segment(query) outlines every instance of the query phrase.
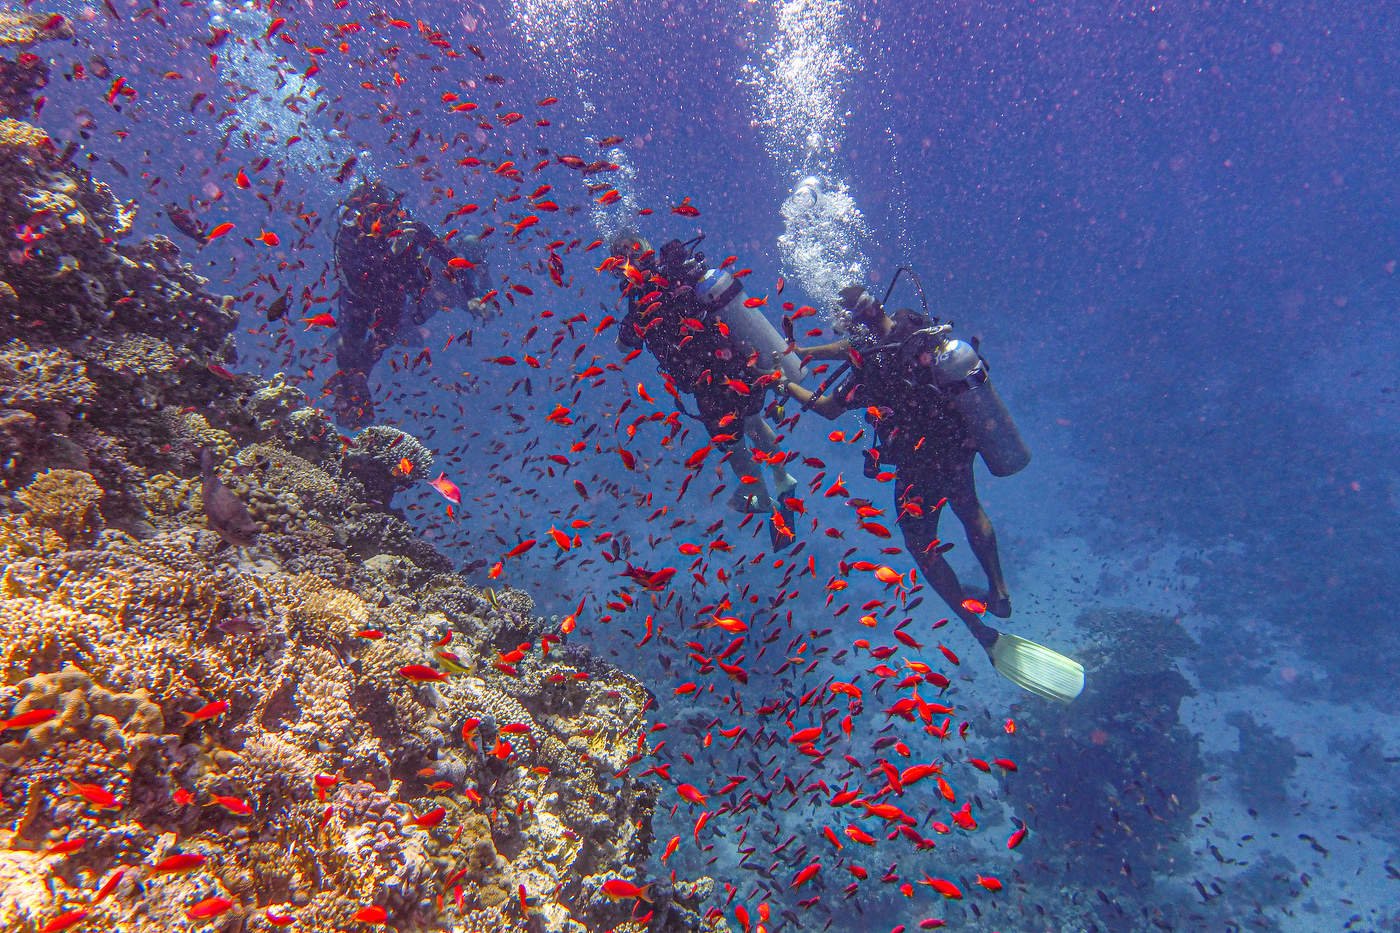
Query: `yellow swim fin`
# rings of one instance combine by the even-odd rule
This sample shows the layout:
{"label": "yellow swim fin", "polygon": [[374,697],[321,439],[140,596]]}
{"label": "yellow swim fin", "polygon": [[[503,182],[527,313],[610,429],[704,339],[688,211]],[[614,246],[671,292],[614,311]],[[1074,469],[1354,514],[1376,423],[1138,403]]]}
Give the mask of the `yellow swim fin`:
{"label": "yellow swim fin", "polygon": [[1079,662],[1034,642],[1009,633],[999,632],[995,641],[987,650],[996,670],[1020,687],[1045,698],[1068,703],[1080,695],[1085,685],[1084,668]]}

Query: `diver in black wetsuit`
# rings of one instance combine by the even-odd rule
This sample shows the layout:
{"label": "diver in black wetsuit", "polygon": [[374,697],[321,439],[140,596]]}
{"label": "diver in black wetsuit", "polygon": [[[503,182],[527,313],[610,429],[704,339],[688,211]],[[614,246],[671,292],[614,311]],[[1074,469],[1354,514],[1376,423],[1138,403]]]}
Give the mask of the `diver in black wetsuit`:
{"label": "diver in black wetsuit", "polygon": [[[669,386],[694,398],[697,419],[702,422],[716,447],[727,452],[726,461],[740,483],[728,503],[737,511],[778,514],[771,533],[775,548],[793,541],[791,508],[785,504],[796,484],[777,452],[778,437],[763,416],[768,387],[781,380],[781,371],[764,359],[724,321],[704,295],[707,269],[703,255],[678,240],[669,241],[657,252],[633,230],[625,230],[614,237],[610,250],[627,309],[618,329],[618,344],[625,349],[645,348],[656,358],[659,371],[670,379]],[[771,494],[757,465],[767,461],[774,485]]]}
{"label": "diver in black wetsuit", "polygon": [[342,283],[335,350],[338,370],[331,382],[337,419],[348,428],[360,428],[375,417],[367,376],[386,348],[406,341],[437,311],[457,304],[483,318],[488,311],[476,297],[489,286],[483,248],[477,237],[465,237],[452,249],[426,225],[412,218],[401,204],[401,196],[378,182],[362,182],[346,199],[334,243],[334,257]]}
{"label": "diver in black wetsuit", "polygon": [[[850,409],[869,411],[879,444],[867,454],[867,475],[894,470],[898,519],[908,549],[932,587],[966,623],[981,625],[963,601],[973,597],[995,616],[1010,617],[1011,605],[993,527],[976,493],[973,459],[980,450],[996,475],[1009,475],[1023,468],[1031,456],[986,377],[986,366],[973,346],[949,338],[950,327],[904,307],[892,313],[859,285],[841,291],[841,302],[851,336],[828,344],[793,350],[805,358],[817,360],[850,360],[849,376],[823,395],[790,382],[783,389],[806,408],[832,420]],[[986,592],[970,591],[962,585],[943,555],[948,546],[937,541],[939,503],[945,499],[965,527],[970,547],[989,580]]]}

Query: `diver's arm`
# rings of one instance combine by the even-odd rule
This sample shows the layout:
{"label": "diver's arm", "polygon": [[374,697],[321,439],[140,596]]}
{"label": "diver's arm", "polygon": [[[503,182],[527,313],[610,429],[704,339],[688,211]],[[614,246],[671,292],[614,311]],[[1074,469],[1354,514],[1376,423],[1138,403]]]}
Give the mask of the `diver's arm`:
{"label": "diver's arm", "polygon": [[847,337],[833,342],[809,347],[794,346],[792,352],[802,359],[821,360],[843,360],[847,358],[852,345]]}
{"label": "diver's arm", "polygon": [[834,420],[845,411],[845,407],[835,395],[830,394],[817,397],[816,393],[796,383],[788,382],[786,386],[786,393],[805,407],[830,420]]}

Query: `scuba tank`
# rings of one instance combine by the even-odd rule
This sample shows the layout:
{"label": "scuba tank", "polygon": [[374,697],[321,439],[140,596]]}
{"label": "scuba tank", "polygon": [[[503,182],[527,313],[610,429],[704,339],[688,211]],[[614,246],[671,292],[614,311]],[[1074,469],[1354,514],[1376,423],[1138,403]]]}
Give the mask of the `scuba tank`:
{"label": "scuba tank", "polygon": [[778,365],[787,381],[800,382],[807,374],[798,357],[788,350],[788,344],[759,309],[745,307],[747,295],[741,283],[725,270],[712,270],[705,271],[694,286],[694,292],[710,314],[727,325],[733,337],[742,344],[758,352],[760,369],[769,370],[775,353],[780,355]]}
{"label": "scuba tank", "polygon": [[920,331],[905,345],[918,354],[909,362],[928,368],[935,389],[951,397],[951,404],[961,418],[972,440],[991,473],[999,477],[1011,476],[1026,467],[1031,455],[1005,405],[990,380],[985,362],[970,344],[950,336],[951,325],[941,324]]}

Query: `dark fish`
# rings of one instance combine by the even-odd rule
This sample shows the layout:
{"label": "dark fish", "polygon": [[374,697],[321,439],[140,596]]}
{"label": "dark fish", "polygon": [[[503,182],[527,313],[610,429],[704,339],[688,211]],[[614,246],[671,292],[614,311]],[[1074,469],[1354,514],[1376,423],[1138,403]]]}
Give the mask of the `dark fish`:
{"label": "dark fish", "polygon": [[204,224],[198,220],[193,213],[172,202],[165,205],[165,211],[173,226],[179,231],[202,245],[208,241],[208,232]]}
{"label": "dark fish", "polygon": [[242,501],[225,486],[215,471],[215,456],[212,449],[206,447],[201,453],[201,473],[203,506],[208,523],[227,543],[240,546],[251,544],[259,532],[257,524]]}
{"label": "dark fish", "polygon": [[351,176],[359,159],[356,155],[352,155],[341,164],[335,178],[336,182],[342,184],[346,182]]}
{"label": "dark fish", "polygon": [[290,292],[284,292],[276,297],[268,306],[266,310],[266,319],[269,323],[277,321],[285,316],[288,307]]}

